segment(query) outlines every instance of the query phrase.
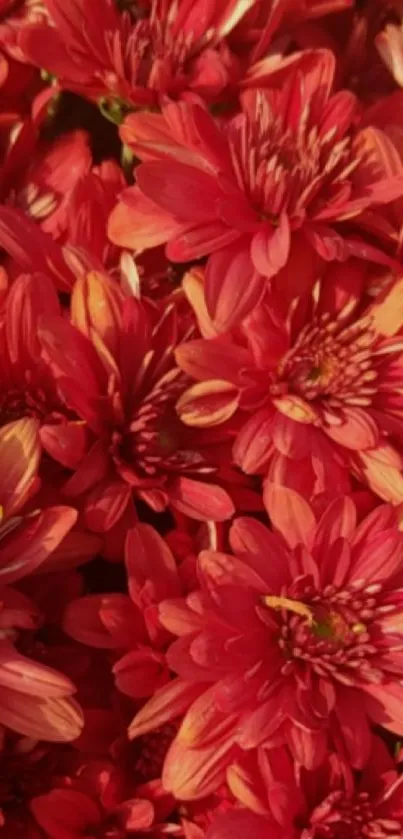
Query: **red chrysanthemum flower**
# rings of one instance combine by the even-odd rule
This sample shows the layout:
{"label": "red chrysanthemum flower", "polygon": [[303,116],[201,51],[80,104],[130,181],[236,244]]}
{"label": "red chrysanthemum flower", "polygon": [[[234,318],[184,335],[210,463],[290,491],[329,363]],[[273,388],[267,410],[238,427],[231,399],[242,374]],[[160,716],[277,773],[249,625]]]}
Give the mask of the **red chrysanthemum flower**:
{"label": "red chrysanthemum flower", "polygon": [[198,106],[169,104],[162,114],[131,114],[121,129],[122,138],[144,162],[136,170],[137,185],[126,190],[110,219],[109,232],[114,242],[140,250],[167,242],[167,257],[173,261],[190,261],[211,254],[206,273],[206,299],[209,310],[222,329],[246,315],[258,301],[267,281],[289,265],[292,273],[298,270],[300,293],[311,286],[316,273],[318,257],[327,260],[344,260],[351,254],[377,261],[389,261],[381,249],[358,237],[361,214],[368,208],[390,202],[403,193],[403,174],[386,178],[384,157],[396,152],[390,139],[380,131],[367,128],[357,131],[357,101],[350,91],[332,92],[335,63],[331,52],[308,52],[308,60],[289,73],[280,89],[250,91],[243,97],[243,111],[219,129],[212,117]]}
{"label": "red chrysanthemum flower", "polygon": [[132,296],[125,296],[119,286],[105,276],[93,273],[79,279],[74,288],[71,305],[72,324],[62,317],[44,318],[40,336],[44,357],[57,381],[59,391],[67,406],[83,420],[91,435],[90,445],[78,468],[65,487],[67,497],[83,497],[87,526],[100,531],[109,530],[122,516],[133,494],[157,511],[162,511],[170,504],[194,518],[222,520],[231,516],[234,509],[230,497],[221,487],[212,482],[220,464],[225,462],[228,452],[222,445],[226,433],[191,431],[180,421],[175,411],[175,403],[189,382],[176,365],[173,351],[178,338],[175,307],[171,304],[161,317],[152,304],[143,304]]}
{"label": "red chrysanthemum flower", "polygon": [[351,839],[397,839],[403,832],[403,778],[395,762],[380,739],[373,737],[370,754],[362,773],[357,777],[349,765],[336,754],[329,755],[318,770],[311,773],[297,767],[285,749],[275,749],[270,752],[260,751],[259,758],[247,755],[229,770],[229,781],[239,798],[251,810],[234,811],[217,819],[208,832],[206,839],[230,839],[237,835],[253,839]]}
{"label": "red chrysanthemum flower", "polygon": [[[49,13],[51,23],[24,28],[20,35],[19,44],[24,55],[36,65],[56,75],[63,86],[95,99],[105,97],[108,102],[128,106],[156,106],[164,95],[174,98],[187,94],[214,100],[228,85],[236,71],[236,64],[225,44],[225,36],[230,32],[250,6],[250,0],[222,0],[208,4],[186,0],[143,0],[120,12],[113,0],[99,0],[95,13],[92,0],[44,0],[44,4]],[[44,39],[47,44],[47,54],[43,52]]]}
{"label": "red chrysanthemum flower", "polygon": [[393,507],[381,506],[356,528],[354,503],[346,498],[331,503],[318,523],[309,505],[293,491],[283,490],[274,494],[268,506],[269,515],[283,535],[273,533],[254,519],[240,518],[232,525],[230,540],[234,555],[208,551],[201,552],[198,567],[201,589],[185,598],[162,602],[159,612],[160,622],[179,638],[169,648],[166,660],[178,677],[157,692],[136,715],[128,732],[133,738],[186,713],[169,751],[162,776],[164,787],[181,799],[204,797],[219,786],[237,749],[252,750],[261,745],[273,746],[286,739],[296,760],[308,767],[321,765],[330,739],[343,743],[353,767],[363,765],[370,751],[370,720],[398,733],[403,731],[400,649],[401,645],[403,535],[399,532]]}
{"label": "red chrysanthemum flower", "polygon": [[[349,491],[349,477],[357,478],[384,500],[396,504],[403,502],[402,451],[403,429],[403,406],[399,383],[403,374],[401,300],[403,284],[399,278],[371,304],[362,292],[366,274],[358,263],[352,262],[343,267],[331,267],[314,288],[311,298],[288,304],[275,297],[257,307],[245,321],[238,332],[190,342],[178,348],[176,355],[181,367],[199,381],[179,400],[178,409],[183,421],[194,427],[214,427],[240,411],[249,414],[234,443],[234,460],[246,473],[263,474],[268,471],[269,481],[294,486],[307,496],[322,492]],[[205,317],[200,292],[191,291],[201,320]]]}

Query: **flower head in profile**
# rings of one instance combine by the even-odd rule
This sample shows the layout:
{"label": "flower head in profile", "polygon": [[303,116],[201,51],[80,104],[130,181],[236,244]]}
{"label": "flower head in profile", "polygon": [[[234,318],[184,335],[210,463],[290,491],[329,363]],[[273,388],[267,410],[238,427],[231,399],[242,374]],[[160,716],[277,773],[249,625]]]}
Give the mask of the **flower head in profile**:
{"label": "flower head in profile", "polygon": [[228,432],[194,432],[181,422],[174,408],[189,381],[175,363],[174,350],[181,334],[174,303],[167,307],[163,314],[152,304],[124,294],[117,284],[104,275],[93,272],[78,279],[72,297],[72,323],[60,316],[43,319],[40,335],[43,356],[57,381],[58,391],[66,406],[82,420],[88,433],[88,444],[80,463],[65,486],[66,497],[82,498],[87,526],[98,531],[107,531],[121,518],[133,495],[160,513],[170,504],[193,518],[222,520],[232,516],[234,508],[228,493],[214,480],[219,476],[220,464],[226,462],[228,451],[222,444]]}
{"label": "flower head in profile", "polygon": [[231,812],[216,819],[207,834],[207,839],[228,839],[235,834],[260,839],[323,839],[352,839],[356,837],[375,837],[390,839],[400,836],[403,828],[402,809],[403,799],[402,776],[398,774],[398,766],[381,740],[373,736],[369,757],[360,774],[354,772],[346,761],[338,754],[327,755],[320,769],[309,772],[296,766],[287,749],[279,748],[269,751],[259,750],[259,755],[244,755],[229,770],[229,783],[246,809]]}
{"label": "flower head in profile", "polygon": [[200,590],[183,599],[167,600],[160,605],[159,616],[163,625],[178,637],[167,652],[167,662],[178,677],[156,693],[135,716],[128,732],[132,738],[183,714],[184,718],[166,759],[162,776],[164,786],[180,799],[200,798],[216,790],[239,749],[249,752],[263,745],[272,747],[286,741],[296,761],[309,769],[320,765],[330,743],[339,743],[353,766],[363,766],[371,748],[370,723],[375,722],[396,733],[403,731],[399,652],[401,643],[403,535],[398,530],[394,509],[386,505],[378,508],[357,526],[354,503],[346,497],[334,501],[317,521],[310,506],[293,491],[277,488],[268,501],[268,513],[276,528],[274,533],[252,518],[237,519],[229,532],[233,555],[204,550],[199,557]]}
{"label": "flower head in profile", "polygon": [[357,129],[358,105],[352,93],[344,89],[333,94],[334,56],[328,51],[311,51],[300,66],[293,65],[280,88],[246,91],[241,112],[220,128],[201,107],[185,103],[168,105],[161,114],[138,114],[129,116],[121,129],[121,137],[144,162],[136,170],[137,184],[125,190],[110,219],[109,232],[114,243],[142,250],[167,241],[167,257],[173,261],[184,262],[210,255],[206,275],[206,301],[210,312],[222,329],[244,317],[259,301],[267,280],[282,272],[278,279],[280,287],[285,269],[299,272],[299,294],[311,287],[319,260],[344,260],[353,253],[368,260],[387,261],[388,241],[371,244],[360,229],[360,218],[367,209],[392,201],[403,192],[403,172],[391,179],[385,172],[385,157],[394,153],[392,141],[379,130]]}
{"label": "flower head in profile", "polygon": [[[146,107],[158,105],[162,97],[179,98],[186,95],[213,101],[229,85],[237,71],[237,65],[225,42],[225,38],[251,5],[250,0],[223,0],[207,5],[199,0],[195,4],[184,0],[145,0],[141,3],[125,4],[127,8],[120,11],[113,0],[99,0],[95,15],[92,0],[43,0],[50,18],[33,26],[25,26],[20,33],[18,44],[25,59],[57,76],[62,86],[94,99],[103,99],[119,117],[121,107],[141,106]],[[50,47],[45,56],[43,52],[44,38]]]}
{"label": "flower head in profile", "polygon": [[61,310],[56,291],[50,278],[40,272],[31,274],[22,274],[12,283],[4,301],[0,326],[0,428],[11,421],[32,417],[38,424],[40,443],[43,449],[65,467],[74,468],[80,461],[86,446],[87,434],[84,424],[72,411],[67,410],[58,392],[56,381],[49,366],[41,357],[41,348],[39,340],[39,326],[43,317],[60,316]]}
{"label": "flower head in profile", "polygon": [[[229,416],[241,413],[246,419],[236,438],[233,451],[236,463],[247,473],[268,475],[269,481],[294,486],[307,496],[322,492],[349,491],[350,481],[357,478],[383,500],[398,505],[403,499],[402,457],[403,409],[400,384],[403,369],[401,331],[402,323],[400,302],[403,288],[402,279],[397,279],[372,301],[364,294],[366,275],[360,263],[351,261],[342,266],[332,266],[315,285],[311,297],[287,303],[282,297],[274,295],[255,309],[238,331],[193,341],[177,349],[176,356],[180,367],[199,381],[179,401],[178,410],[184,422],[194,427],[214,427]],[[191,291],[200,318],[205,317],[201,294]]]}
{"label": "flower head in profile", "polygon": [[19,592],[9,588],[10,583],[14,583],[38,569],[59,545],[74,525],[78,514],[73,508],[57,506],[26,512],[25,506],[38,487],[38,470],[40,455],[40,445],[37,421],[27,417],[4,426],[0,430],[0,597],[1,601],[0,620],[0,723],[32,739],[56,741],[68,741],[79,737],[82,725],[82,717],[80,709],[72,698],[75,688],[72,682],[65,676],[20,654],[10,641],[18,639],[18,629],[35,629],[35,607]]}

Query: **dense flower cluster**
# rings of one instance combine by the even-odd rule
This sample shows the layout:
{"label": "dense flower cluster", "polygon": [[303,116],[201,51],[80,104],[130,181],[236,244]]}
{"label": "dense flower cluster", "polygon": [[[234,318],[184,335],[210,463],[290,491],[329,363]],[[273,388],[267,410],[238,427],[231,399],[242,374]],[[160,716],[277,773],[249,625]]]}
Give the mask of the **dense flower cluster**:
{"label": "dense flower cluster", "polygon": [[400,839],[403,835],[403,147],[403,2],[388,0],[0,0],[0,839]]}

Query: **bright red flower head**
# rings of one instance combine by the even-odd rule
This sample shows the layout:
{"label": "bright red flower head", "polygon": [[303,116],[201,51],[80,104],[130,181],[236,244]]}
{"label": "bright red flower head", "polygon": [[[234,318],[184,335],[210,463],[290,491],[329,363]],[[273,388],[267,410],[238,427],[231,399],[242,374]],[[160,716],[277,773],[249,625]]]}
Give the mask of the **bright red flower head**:
{"label": "bright red flower head", "polygon": [[263,745],[272,746],[286,740],[296,761],[308,767],[320,766],[330,741],[341,743],[354,767],[366,762],[370,748],[370,722],[376,722],[397,733],[403,730],[400,652],[401,642],[403,537],[397,528],[393,507],[381,506],[356,528],[354,504],[348,498],[335,501],[317,522],[311,508],[298,494],[285,490],[272,496],[267,511],[283,537],[251,519],[239,518],[231,529],[230,540],[234,555],[204,551],[199,558],[200,590],[183,599],[163,601],[159,613],[162,624],[179,638],[167,652],[167,661],[178,678],[158,691],[137,714],[129,729],[132,738],[186,713],[167,756],[162,777],[165,788],[181,799],[204,797],[218,787],[239,748],[247,752]]}
{"label": "bright red flower head", "polygon": [[[95,15],[92,0],[67,0],[44,0],[50,19],[49,23],[25,28],[22,32],[19,44],[24,55],[36,65],[56,75],[63,86],[95,99],[102,97],[113,106],[156,106],[164,95],[175,98],[186,94],[214,100],[229,84],[236,69],[236,64],[224,42],[225,37],[237,23],[251,4],[242,0],[222,0],[212,3],[164,0],[144,0],[120,12],[113,0],[99,0]],[[47,55],[43,51],[44,38],[48,46]]]}
{"label": "bright red flower head", "polygon": [[291,70],[280,89],[250,91],[244,95],[242,112],[219,129],[213,118],[198,106],[169,104],[162,115],[146,114],[130,115],[121,129],[122,138],[144,162],[136,170],[137,185],[126,190],[110,219],[109,232],[113,242],[140,250],[168,241],[167,256],[173,261],[190,261],[211,254],[206,273],[206,299],[209,310],[222,330],[246,315],[257,303],[267,282],[290,263],[300,274],[300,293],[313,284],[318,260],[344,260],[350,255],[387,262],[389,257],[360,236],[360,217],[366,209],[392,201],[403,192],[403,176],[385,177],[384,155],[391,153],[392,141],[377,129],[375,144],[370,129],[357,130],[357,101],[350,91],[332,92],[335,63],[330,51],[310,52],[307,60]]}
{"label": "bright red flower head", "polygon": [[[82,419],[91,435],[90,444],[78,468],[64,488],[68,497],[83,497],[87,524],[92,530],[107,531],[121,518],[133,494],[159,512],[171,504],[191,517],[222,520],[233,515],[233,504],[225,490],[212,481],[227,453],[220,444],[226,434],[191,432],[179,419],[175,411],[176,401],[186,387],[187,379],[175,364],[174,348],[178,341],[178,326],[174,304],[168,307],[162,317],[154,306],[125,295],[117,285],[101,274],[92,273],[78,280],[72,296],[72,324],[60,316],[45,319],[40,334],[44,357],[57,380],[59,391],[67,406]],[[55,434],[55,457],[58,438]]]}
{"label": "bright red flower head", "polygon": [[207,834],[207,839],[229,839],[236,834],[251,839],[335,839],[357,839],[363,837],[385,839],[397,839],[403,831],[403,799],[402,776],[398,774],[398,767],[381,740],[373,737],[369,758],[360,775],[353,772],[348,764],[336,754],[328,755],[321,767],[313,772],[308,772],[295,765],[286,749],[261,750],[257,759],[255,755],[246,756],[229,770],[229,781],[240,800],[250,809],[231,813],[216,820]]}
{"label": "bright red flower head", "polygon": [[[238,332],[192,342],[177,349],[176,356],[181,367],[199,381],[179,400],[178,409],[183,421],[194,427],[216,426],[237,412],[250,414],[236,438],[233,451],[235,462],[248,474],[268,474],[270,481],[297,487],[307,496],[328,491],[349,491],[349,477],[358,478],[384,500],[396,504],[403,500],[402,449],[403,420],[400,382],[403,371],[401,306],[402,280],[398,279],[373,302],[363,292],[366,276],[360,265],[352,261],[342,268],[331,268],[314,287],[311,297],[290,304],[274,296],[256,308]],[[192,291],[199,317],[205,318],[203,306]]]}

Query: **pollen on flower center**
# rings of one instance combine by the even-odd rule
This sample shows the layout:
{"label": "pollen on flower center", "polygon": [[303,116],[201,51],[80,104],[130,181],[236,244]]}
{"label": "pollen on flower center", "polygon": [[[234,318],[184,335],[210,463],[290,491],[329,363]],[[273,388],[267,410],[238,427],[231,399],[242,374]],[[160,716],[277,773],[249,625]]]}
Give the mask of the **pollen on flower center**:
{"label": "pollen on flower center", "polygon": [[371,624],[376,615],[378,586],[374,584],[358,590],[336,590],[331,587],[320,595],[304,583],[296,581],[291,590],[280,596],[265,596],[262,600],[265,606],[275,613],[279,631],[278,642],[285,658],[284,670],[288,671],[303,662],[319,675],[335,678],[349,685],[356,678],[369,681],[379,681],[381,675],[372,661],[377,650],[371,641]]}

